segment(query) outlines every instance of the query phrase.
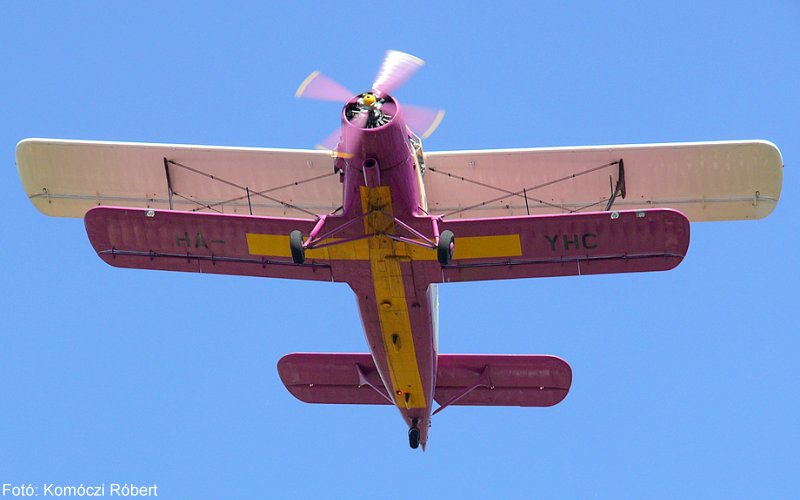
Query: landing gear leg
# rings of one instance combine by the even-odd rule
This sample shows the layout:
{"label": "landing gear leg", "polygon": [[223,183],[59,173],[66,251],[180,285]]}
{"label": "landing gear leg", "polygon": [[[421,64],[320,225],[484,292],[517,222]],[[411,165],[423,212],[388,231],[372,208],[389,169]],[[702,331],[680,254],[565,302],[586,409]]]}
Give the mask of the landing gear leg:
{"label": "landing gear leg", "polygon": [[412,425],[409,430],[408,434],[409,440],[409,444],[412,449],[417,449],[420,443],[420,431],[418,427],[418,421],[416,418],[412,420]]}

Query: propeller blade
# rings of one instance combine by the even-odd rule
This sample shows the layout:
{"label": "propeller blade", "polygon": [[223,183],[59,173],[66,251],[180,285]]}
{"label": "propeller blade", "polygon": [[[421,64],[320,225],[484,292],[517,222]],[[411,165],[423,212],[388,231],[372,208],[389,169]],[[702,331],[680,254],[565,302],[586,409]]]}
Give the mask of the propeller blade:
{"label": "propeller blade", "polygon": [[393,50],[389,50],[386,54],[385,58],[373,84],[373,91],[380,97],[390,94],[408,80],[425,62],[421,59],[409,54]]}
{"label": "propeller blade", "polygon": [[346,102],[355,94],[334,80],[324,75],[318,71],[314,71],[304,80],[298,88],[295,94],[296,98],[306,98],[329,101]]}
{"label": "propeller blade", "polygon": [[[350,134],[351,142],[349,145],[340,149],[341,129],[336,129],[316,145],[316,149],[327,150],[333,150],[335,156],[344,157],[352,157],[358,150],[360,146],[361,136],[358,132]],[[368,118],[367,112],[362,112],[352,118],[349,122],[359,129],[361,129],[366,125]]]}
{"label": "propeller blade", "polygon": [[341,130],[339,127],[335,130],[319,143],[316,146],[317,149],[331,150],[335,150],[337,148],[341,135]]}
{"label": "propeller blade", "polygon": [[434,132],[441,122],[445,114],[445,110],[408,105],[403,105],[402,107],[406,123],[415,133],[423,139],[427,138]]}
{"label": "propeller blade", "polygon": [[361,145],[364,129],[366,126],[368,121],[369,115],[367,111],[363,110],[349,121],[357,129],[347,134],[350,142],[343,146],[344,147],[336,152],[344,158],[358,156],[361,152]]}

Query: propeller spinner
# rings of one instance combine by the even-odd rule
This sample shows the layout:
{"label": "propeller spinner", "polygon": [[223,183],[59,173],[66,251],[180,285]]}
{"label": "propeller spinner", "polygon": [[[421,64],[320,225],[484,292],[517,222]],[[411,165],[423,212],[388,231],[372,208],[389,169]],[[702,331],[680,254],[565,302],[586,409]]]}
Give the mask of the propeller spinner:
{"label": "propeller spinner", "polygon": [[[356,100],[348,104],[345,114],[350,123],[361,128],[375,128],[387,123],[392,117],[389,109],[396,109],[396,104],[389,94],[406,82],[425,62],[419,58],[400,51],[388,50],[370,91],[360,94]],[[349,102],[354,94],[345,87],[318,71],[314,71],[303,81],[295,93],[296,97],[328,101]],[[420,137],[426,138],[434,132],[443,118],[445,111],[423,107],[403,105],[403,109],[407,125]],[[339,130],[327,137],[319,146],[327,149],[336,149],[339,138]]]}

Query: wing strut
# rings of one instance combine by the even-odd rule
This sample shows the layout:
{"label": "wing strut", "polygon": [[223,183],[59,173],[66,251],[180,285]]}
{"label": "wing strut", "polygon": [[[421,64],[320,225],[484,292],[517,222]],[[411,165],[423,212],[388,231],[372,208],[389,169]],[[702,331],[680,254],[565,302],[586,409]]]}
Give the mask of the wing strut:
{"label": "wing strut", "polygon": [[[626,195],[625,177],[624,170],[624,163],[622,157],[618,162],[618,177],[617,181],[616,186],[612,188],[611,195],[605,208],[605,211],[609,211],[618,195],[624,199]],[[611,176],[609,179],[611,183]]]}
{"label": "wing strut", "polygon": [[[303,208],[264,194],[278,189],[282,187],[295,186],[302,182],[306,182],[329,176],[334,174],[327,174],[303,181],[298,181],[287,185],[261,191],[250,191],[249,187],[240,185],[231,181],[206,173],[173,160],[165,159],[165,164],[170,164],[205,177],[240,190],[246,193],[245,196],[237,198],[237,200],[246,197],[250,204],[250,194],[255,195],[279,204],[288,209],[293,209],[317,218],[317,214]],[[214,206],[223,204],[225,202],[218,202],[213,205],[201,203],[195,200],[190,200],[200,205],[201,209],[210,209],[215,210]],[[250,205],[251,210],[253,205]],[[192,210],[197,211],[198,209]]]}
{"label": "wing strut", "polygon": [[484,387],[492,389],[493,387],[490,376],[489,365],[485,364],[475,383],[467,387],[461,392],[453,396],[438,407],[431,415],[435,415],[450,405],[455,403],[479,387]]}
{"label": "wing strut", "polygon": [[[458,180],[495,190],[504,193],[503,195],[468,206],[464,207],[442,214],[441,217],[446,218],[461,213],[488,205],[505,199],[509,197],[517,197],[525,199],[527,213],[531,212],[528,203],[529,199],[536,202],[541,205],[551,207],[560,210],[564,208],[559,204],[552,203],[541,199],[530,197],[529,193],[558,183],[571,180],[575,178],[595,172],[599,170],[617,165],[622,173],[621,159],[610,162],[539,184],[516,191],[509,190],[496,186],[450,173],[446,171],[433,167],[428,167],[427,170],[433,172]],[[569,213],[574,213],[599,204],[606,200],[591,203],[575,210],[570,210]],[[622,191],[624,194],[624,181],[623,179]]]}
{"label": "wing strut", "polygon": [[[401,220],[381,209],[372,209],[365,213],[353,218],[342,224],[320,235],[325,226],[328,215],[318,216],[316,223],[310,234],[304,241],[302,245],[302,249],[319,249],[339,245],[380,235],[396,241],[415,245],[429,249],[435,249],[438,243],[438,224],[441,220],[436,217],[431,218],[433,224],[434,238],[432,239],[423,234]],[[388,218],[392,219],[393,223],[410,233],[413,237],[408,237],[386,232],[376,232],[338,239],[331,241],[334,236],[374,213],[380,213]]]}
{"label": "wing strut", "polygon": [[174,210],[173,201],[173,192],[170,175],[169,168],[169,160],[165,157],[163,158],[166,177],[168,191],[169,201],[169,206],[170,210]]}
{"label": "wing strut", "polygon": [[358,387],[368,386],[374,390],[391,404],[393,405],[394,401],[388,396],[385,390],[386,389],[382,390],[377,387],[368,380],[360,364],[356,362],[356,368],[359,378],[359,382]]}

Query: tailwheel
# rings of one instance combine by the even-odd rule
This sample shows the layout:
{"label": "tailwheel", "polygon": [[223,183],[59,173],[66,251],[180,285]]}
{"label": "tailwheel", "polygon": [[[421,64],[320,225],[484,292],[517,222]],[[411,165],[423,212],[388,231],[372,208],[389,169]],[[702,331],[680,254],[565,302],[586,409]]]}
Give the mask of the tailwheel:
{"label": "tailwheel", "polygon": [[408,434],[409,440],[409,444],[412,449],[418,449],[420,442],[420,431],[418,427],[412,426],[409,430]]}
{"label": "tailwheel", "polygon": [[409,440],[409,444],[412,449],[417,449],[420,443],[420,431],[418,425],[418,419],[414,418],[411,426],[408,433]]}
{"label": "tailwheel", "polygon": [[449,265],[452,259],[454,251],[455,240],[453,231],[445,230],[440,234],[437,249],[437,255],[439,263],[443,266]]}
{"label": "tailwheel", "polygon": [[303,247],[303,239],[301,231],[295,230],[290,233],[290,246],[292,258],[295,264],[303,264],[305,260],[305,250]]}

